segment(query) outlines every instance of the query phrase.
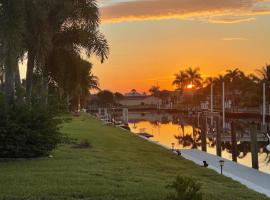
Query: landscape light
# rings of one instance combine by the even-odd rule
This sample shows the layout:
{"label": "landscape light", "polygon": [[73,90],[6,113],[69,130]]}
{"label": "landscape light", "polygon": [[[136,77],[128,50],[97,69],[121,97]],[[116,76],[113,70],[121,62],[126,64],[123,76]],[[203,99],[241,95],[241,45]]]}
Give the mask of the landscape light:
{"label": "landscape light", "polygon": [[270,145],[269,143],[266,147],[267,151],[270,152]]}
{"label": "landscape light", "polygon": [[221,171],[221,175],[223,175],[223,169],[225,161],[224,160],[220,160],[219,163],[220,163]]}
{"label": "landscape light", "polygon": [[174,151],[175,143],[170,144],[172,145],[172,151]]}

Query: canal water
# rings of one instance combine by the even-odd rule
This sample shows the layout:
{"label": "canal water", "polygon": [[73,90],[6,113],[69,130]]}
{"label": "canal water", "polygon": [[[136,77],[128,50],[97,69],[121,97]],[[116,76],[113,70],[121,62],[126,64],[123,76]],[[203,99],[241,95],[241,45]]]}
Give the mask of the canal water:
{"label": "canal water", "polygon": [[[172,148],[172,143],[176,149],[197,149],[201,150],[201,145],[200,136],[199,132],[193,130],[189,120],[184,117],[170,114],[148,113],[146,112],[142,113],[134,112],[129,114],[129,126],[132,132],[137,134],[143,132],[153,135],[154,136],[150,139]],[[239,154],[238,157],[238,163],[250,167],[252,166],[251,162],[250,143],[249,141],[238,141],[237,145]],[[258,142],[259,150],[258,159],[259,157],[259,170],[270,174],[270,157],[267,153],[265,147],[267,144],[267,142]],[[222,143],[222,157],[227,159],[232,160],[231,147],[230,142],[228,141]],[[207,152],[216,155],[216,149],[215,142],[212,137],[208,137],[207,144]]]}

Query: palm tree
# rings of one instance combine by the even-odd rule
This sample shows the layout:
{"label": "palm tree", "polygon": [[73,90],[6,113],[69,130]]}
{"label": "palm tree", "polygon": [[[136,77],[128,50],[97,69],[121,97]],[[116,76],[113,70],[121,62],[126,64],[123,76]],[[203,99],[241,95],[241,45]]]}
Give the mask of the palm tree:
{"label": "palm tree", "polygon": [[190,84],[197,89],[198,88],[202,87],[202,82],[203,80],[200,73],[199,74],[200,69],[199,68],[191,69],[193,68],[188,68],[185,72],[187,76],[187,79],[186,79],[188,83],[189,84]]}
{"label": "palm tree", "polygon": [[185,71],[181,71],[177,74],[175,74],[175,79],[172,84],[177,86],[177,89],[182,92],[183,92],[183,91],[187,84],[187,79],[188,77]]}
{"label": "palm tree", "polygon": [[236,68],[232,70],[228,70],[225,72],[227,72],[225,76],[227,77],[230,82],[234,82],[240,79],[245,76],[244,73],[237,68]]}
{"label": "palm tree", "polygon": [[15,95],[15,79],[16,71],[18,71],[18,63],[19,59],[23,54],[23,46],[24,24],[24,0],[19,1],[15,0],[0,0],[0,44],[1,52],[0,54],[2,58],[0,60],[4,61],[3,62],[5,75],[5,92],[7,103],[13,102]]}
{"label": "palm tree", "polygon": [[153,86],[149,89],[149,93],[150,92],[152,96],[158,96],[158,94],[160,91],[160,87],[158,86]]}
{"label": "palm tree", "polygon": [[78,53],[76,54],[85,53],[89,56],[93,54],[99,56],[102,62],[107,58],[109,49],[105,37],[98,31],[99,19],[99,13],[96,1],[83,0],[79,1],[68,0],[64,1],[40,1],[26,0],[38,8],[39,8],[44,12],[38,12],[39,20],[33,19],[31,16],[36,12],[31,9],[28,11],[30,17],[28,19],[30,25],[28,27],[28,52],[27,81],[27,97],[31,96],[32,81],[32,77],[35,69],[41,71],[44,76],[44,85],[48,84],[48,77],[53,71],[48,63],[49,63],[50,55],[55,51],[54,49],[59,48]]}
{"label": "palm tree", "polygon": [[270,82],[270,65],[267,65],[258,70],[257,71],[259,74],[260,78],[264,81]]}

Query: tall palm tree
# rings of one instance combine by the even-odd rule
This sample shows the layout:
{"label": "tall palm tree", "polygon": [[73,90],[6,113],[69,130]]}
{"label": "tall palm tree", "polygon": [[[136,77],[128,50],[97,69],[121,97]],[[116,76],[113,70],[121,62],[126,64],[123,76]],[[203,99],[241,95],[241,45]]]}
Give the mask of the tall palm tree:
{"label": "tall palm tree", "polygon": [[263,81],[267,81],[270,82],[270,65],[267,65],[263,67],[262,68],[257,70],[258,73],[260,77]]}
{"label": "tall palm tree", "polygon": [[149,89],[149,93],[150,91],[151,95],[156,96],[158,96],[159,90],[160,92],[160,87],[158,86],[153,86]]}
{"label": "tall palm tree", "polygon": [[[37,7],[41,7],[44,12],[40,12],[40,20],[35,20],[31,22],[31,17],[29,18],[30,24],[29,30],[31,30],[31,23],[35,27],[34,31],[29,31],[29,41],[27,74],[26,83],[27,81],[27,92],[28,96],[31,96],[32,81],[33,70],[38,68],[44,75],[45,84],[48,84],[47,76],[52,73],[51,66],[48,65],[50,57],[55,48],[63,48],[80,53],[85,53],[89,56],[93,54],[99,56],[102,63],[107,57],[109,49],[105,37],[98,31],[99,19],[99,11],[95,0],[82,0],[78,1],[70,0],[64,0],[48,1],[41,3],[45,1],[40,1],[28,0],[31,4],[40,3]],[[47,34],[40,34],[41,31]],[[40,36],[38,37],[33,36],[33,34]],[[43,51],[43,54],[38,53]],[[34,40],[31,38],[37,38]],[[30,17],[31,15],[31,9],[30,12]]]}
{"label": "tall palm tree", "polygon": [[181,71],[177,74],[175,74],[175,79],[172,84],[177,86],[177,89],[182,92],[183,92],[183,91],[187,84],[187,79],[188,77],[185,71]]}
{"label": "tall palm tree", "polygon": [[200,73],[200,69],[199,68],[191,69],[193,68],[188,68],[185,72],[187,76],[187,82],[192,85],[196,88],[198,88],[202,87],[202,83],[203,79]]}
{"label": "tall palm tree", "polygon": [[19,59],[23,54],[23,46],[24,24],[24,0],[19,1],[15,0],[0,0],[0,36],[1,60],[3,61],[5,76],[5,93],[7,102],[9,103],[13,101],[15,96],[15,76],[18,69],[18,63]]}
{"label": "tall palm tree", "polygon": [[234,82],[244,77],[245,76],[243,72],[237,68],[236,68],[232,70],[227,70],[226,73],[226,79],[227,77],[230,82]]}

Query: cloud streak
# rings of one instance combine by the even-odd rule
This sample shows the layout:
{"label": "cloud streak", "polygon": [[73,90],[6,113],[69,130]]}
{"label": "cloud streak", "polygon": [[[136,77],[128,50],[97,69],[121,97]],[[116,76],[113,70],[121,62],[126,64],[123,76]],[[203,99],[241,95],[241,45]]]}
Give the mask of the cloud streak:
{"label": "cloud streak", "polygon": [[221,40],[226,41],[243,41],[248,40],[246,38],[238,37],[227,37],[229,38],[224,38]]}
{"label": "cloud streak", "polygon": [[102,7],[101,9],[102,21],[106,23],[140,20],[149,20],[172,19],[193,19],[205,21],[212,23],[237,23],[254,21],[257,15],[265,15],[270,14],[270,0],[140,0],[134,1],[122,2]]}

